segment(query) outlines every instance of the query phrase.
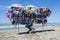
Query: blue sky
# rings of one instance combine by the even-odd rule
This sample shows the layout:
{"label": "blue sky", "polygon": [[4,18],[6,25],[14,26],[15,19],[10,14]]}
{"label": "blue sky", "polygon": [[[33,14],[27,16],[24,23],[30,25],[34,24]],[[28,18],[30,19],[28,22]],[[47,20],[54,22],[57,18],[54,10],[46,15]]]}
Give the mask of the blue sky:
{"label": "blue sky", "polygon": [[29,5],[34,5],[38,7],[48,7],[52,12],[50,16],[51,17],[46,18],[48,19],[48,23],[60,23],[60,0],[0,0],[0,23],[10,23],[9,19],[6,17],[7,7],[13,4],[20,4],[24,6]]}

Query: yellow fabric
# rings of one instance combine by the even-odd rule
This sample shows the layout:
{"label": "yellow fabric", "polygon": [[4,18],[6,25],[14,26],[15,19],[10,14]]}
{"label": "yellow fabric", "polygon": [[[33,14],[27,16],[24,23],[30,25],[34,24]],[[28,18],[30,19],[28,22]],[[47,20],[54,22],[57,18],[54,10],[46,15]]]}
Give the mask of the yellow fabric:
{"label": "yellow fabric", "polygon": [[30,8],[29,10],[28,8],[26,11],[27,14],[31,12]]}

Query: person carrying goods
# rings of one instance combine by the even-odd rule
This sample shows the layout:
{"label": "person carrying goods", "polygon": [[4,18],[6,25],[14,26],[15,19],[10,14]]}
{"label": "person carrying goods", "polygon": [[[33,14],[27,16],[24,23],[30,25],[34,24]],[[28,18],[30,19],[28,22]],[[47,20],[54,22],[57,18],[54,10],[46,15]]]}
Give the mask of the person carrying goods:
{"label": "person carrying goods", "polygon": [[26,28],[30,29],[27,31],[27,33],[31,33],[34,29],[35,30],[32,26],[33,26],[33,19],[30,19],[26,20]]}
{"label": "person carrying goods", "polygon": [[26,27],[26,28],[30,29],[26,32],[29,33],[33,32],[31,31],[35,29],[31,27],[33,26],[33,21],[31,15],[31,11],[27,12],[29,11],[27,10],[31,10],[31,7],[28,8],[30,9],[26,10],[26,12],[24,16]]}

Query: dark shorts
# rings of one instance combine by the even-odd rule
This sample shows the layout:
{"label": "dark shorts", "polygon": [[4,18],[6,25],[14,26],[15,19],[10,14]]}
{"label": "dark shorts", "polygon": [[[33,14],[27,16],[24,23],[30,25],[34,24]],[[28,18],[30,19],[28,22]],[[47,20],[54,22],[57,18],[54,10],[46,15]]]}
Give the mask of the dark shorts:
{"label": "dark shorts", "polygon": [[26,24],[26,28],[29,28],[33,26],[33,22],[31,22],[27,21]]}

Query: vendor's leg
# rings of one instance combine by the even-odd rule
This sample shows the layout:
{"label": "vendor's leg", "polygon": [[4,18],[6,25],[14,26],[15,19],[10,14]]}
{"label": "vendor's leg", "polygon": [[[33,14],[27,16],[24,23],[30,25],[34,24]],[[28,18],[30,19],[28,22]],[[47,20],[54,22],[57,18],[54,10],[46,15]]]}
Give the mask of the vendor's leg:
{"label": "vendor's leg", "polygon": [[31,26],[28,27],[29,30],[26,32],[30,33],[34,30],[36,29]]}
{"label": "vendor's leg", "polygon": [[27,33],[31,33],[32,31],[31,27],[30,26],[26,27],[30,30],[27,31]]}

